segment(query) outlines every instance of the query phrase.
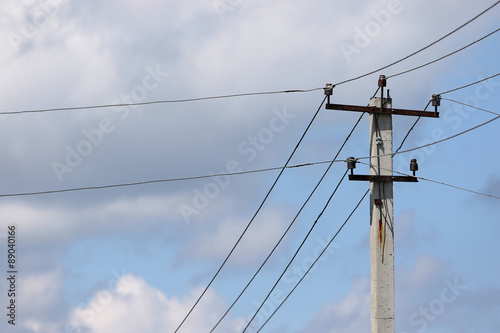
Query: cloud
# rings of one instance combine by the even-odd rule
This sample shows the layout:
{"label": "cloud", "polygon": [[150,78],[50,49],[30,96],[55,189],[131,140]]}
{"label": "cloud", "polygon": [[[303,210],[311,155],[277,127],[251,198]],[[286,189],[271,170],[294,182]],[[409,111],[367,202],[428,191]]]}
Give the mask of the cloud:
{"label": "cloud", "polygon": [[[458,6],[450,0],[429,7],[430,2],[402,1],[405,11],[392,17],[386,28],[373,14],[387,9],[388,0],[335,3],[325,0],[316,3],[284,1],[242,1],[220,21],[211,0],[175,1],[65,1],[57,12],[15,51],[6,36],[10,32],[19,33],[43,5],[54,0],[1,1],[0,64],[2,68],[2,110],[113,103],[142,83],[147,67],[159,65],[170,74],[166,82],[147,94],[147,100],[171,99],[240,92],[315,87],[353,77],[400,58],[448,32],[491,3],[485,0]],[[192,203],[194,186],[203,189],[206,181],[172,183],[167,186],[84,192],[61,195],[4,199],[0,203],[0,221],[19,224],[19,243],[24,263],[24,274],[30,274],[23,283],[25,294],[37,300],[21,299],[26,304],[32,304],[24,327],[31,332],[56,332],[64,325],[51,311],[35,315],[36,308],[56,309],[66,315],[61,288],[69,279],[64,274],[80,264],[64,250],[91,237],[104,236],[106,242],[95,242],[95,253],[104,253],[111,237],[134,235],[137,242],[149,245],[150,235],[160,235],[167,245],[163,255],[182,260],[182,270],[172,269],[172,280],[183,300],[165,294],[137,276],[130,276],[129,289],[110,290],[114,305],[95,312],[95,320],[88,323],[76,314],[90,314],[91,306],[108,295],[105,288],[95,292],[90,303],[71,310],[71,317],[85,329],[99,331],[135,328],[142,317],[150,320],[146,329],[171,331],[201,290],[182,290],[192,278],[188,270],[200,275],[202,261],[218,261],[225,257],[253,213],[250,202],[262,200],[262,190],[272,177],[256,176],[233,177],[229,186],[187,226],[179,214],[178,203]],[[85,138],[81,131],[97,128],[102,118],[114,113],[110,110],[100,110],[0,117],[0,125],[4,143],[0,149],[3,193],[19,192],[206,174],[224,169],[227,162],[237,158],[244,170],[279,165],[296,142],[311,110],[319,104],[322,91],[309,94],[274,96],[150,106],[131,110],[127,121],[115,123],[117,128],[60,184],[51,167],[51,162],[65,160],[67,146],[74,148]],[[400,242],[413,259],[400,272],[403,315],[407,316],[439,295],[450,266],[433,255],[416,257],[431,237],[413,223],[413,216],[402,216]],[[422,98],[451,75],[472,76],[485,69],[485,61],[470,61],[475,65],[449,69],[457,60],[450,60],[390,81],[399,107],[421,106]],[[367,283],[360,279],[352,283],[352,287],[339,302],[329,302],[307,327],[327,332],[329,328],[366,330]],[[290,219],[273,209],[259,215],[230,261],[240,268],[254,263],[268,252]],[[269,125],[272,108],[285,106],[298,117],[251,163],[245,163],[245,156],[236,154],[240,142]],[[466,39],[497,23],[490,12],[452,38],[382,74],[391,74],[452,50]],[[317,121],[312,132],[319,142],[330,142],[314,150],[306,143],[299,152],[307,151],[304,162],[313,161],[332,150],[332,143],[324,137],[339,132],[351,115],[327,113],[321,121]],[[336,88],[334,101],[356,104],[376,88],[375,76]],[[384,27],[348,63],[340,48],[342,42],[352,43],[358,30],[376,22]],[[200,331],[199,323],[207,324],[223,306],[221,298],[211,291],[191,329]],[[296,180],[282,179],[287,185],[282,201],[297,200]],[[493,304],[485,295],[495,290],[483,290],[470,304]],[[47,273],[47,267],[58,267],[62,256],[66,262],[62,271]],[[141,265],[141,256],[128,258],[133,268]],[[496,193],[496,179],[485,192]],[[99,270],[99,264],[92,262],[88,270]],[[153,269],[144,273],[148,279],[157,272]],[[304,173],[299,182],[307,183],[310,179]],[[124,327],[124,317],[130,318],[130,327]],[[331,322],[330,313],[341,322]],[[79,286],[70,286],[72,295]]]}
{"label": "cloud", "polygon": [[139,196],[132,198],[124,198],[106,201],[98,205],[73,207],[69,206],[63,207],[56,205],[50,206],[20,202],[8,202],[0,203],[0,217],[3,221],[7,221],[11,224],[17,224],[19,229],[23,236],[23,241],[30,246],[36,246],[41,245],[55,247],[73,242],[77,238],[92,236],[109,235],[115,232],[118,227],[123,232],[134,232],[138,230],[150,230],[160,225],[164,225],[166,220],[172,224],[178,224],[177,201],[175,197],[163,196]]}
{"label": "cloud", "polygon": [[[67,308],[62,291],[62,275],[60,269],[22,277],[19,282],[19,288],[22,292],[17,299],[18,303],[18,318],[16,324],[21,333],[51,333],[55,332],[68,333],[97,333],[114,331],[123,333],[132,332],[169,332],[174,330],[192,306],[201,292],[201,288],[193,289],[190,294],[183,298],[169,297],[158,289],[150,285],[142,278],[129,274],[121,276],[104,289],[96,290],[86,303],[74,308]],[[212,326],[225,309],[225,302],[210,288],[203,299],[183,326],[183,332],[201,332]],[[220,326],[221,331],[235,331],[237,323],[234,318],[228,317]],[[4,320],[0,325],[5,325]]]}
{"label": "cloud", "polygon": [[370,323],[370,286],[369,279],[365,278],[359,278],[352,282],[352,288],[343,299],[337,302],[328,302],[320,309],[316,315],[300,332],[321,332],[330,333],[353,332],[358,332],[369,331]]}
{"label": "cloud", "polygon": [[[16,302],[16,327],[20,332],[43,333],[60,332],[59,323],[64,319],[67,314],[68,305],[64,300],[62,287],[63,277],[63,273],[61,267],[54,270],[45,270],[35,274],[25,273],[17,274],[16,287],[17,292],[14,298]],[[0,323],[0,329],[4,332],[9,330],[2,325],[7,325],[3,319]],[[3,290],[7,290],[6,281],[2,280],[1,285]]]}
{"label": "cloud", "polygon": [[403,272],[401,278],[406,282],[404,283],[415,288],[419,289],[433,284],[443,276],[445,272],[449,270],[450,265],[432,256],[428,255],[422,255],[417,258],[411,271],[406,274]]}
{"label": "cloud", "polygon": [[[96,333],[115,331],[124,333],[131,332],[173,332],[201,292],[199,288],[193,290],[189,296],[183,299],[170,298],[159,290],[149,285],[142,278],[131,275],[126,275],[116,282],[116,289],[98,290],[86,306],[74,309],[70,316],[69,326],[76,332],[81,328],[81,332]],[[215,324],[214,320],[224,310],[225,302],[210,289],[206,294],[203,300],[183,326],[182,332],[201,332]],[[235,324],[233,320],[229,320],[220,327],[228,332]]]}
{"label": "cloud", "polygon": [[[496,196],[500,196],[500,178],[498,177],[491,176],[488,180],[486,186],[484,186],[484,190],[482,191],[483,193],[492,195]],[[490,202],[493,204],[497,204],[496,200],[494,199],[490,199],[484,198],[485,201]]]}
{"label": "cloud", "polygon": [[[414,330],[417,324],[420,328],[422,319],[418,313],[420,305],[434,308],[435,298],[439,301],[444,289],[448,288],[445,293],[446,301],[454,297],[452,304],[443,303],[450,309],[454,307],[454,301],[462,299],[465,294],[462,287],[464,282],[450,274],[449,265],[432,256],[424,255],[418,257],[409,271],[396,271],[396,313],[398,329],[402,328]],[[350,331],[354,332],[369,331],[370,323],[370,282],[369,277],[361,277],[354,280],[350,289],[341,300],[334,302],[327,302],[300,332],[345,332]],[[459,314],[455,314],[450,318],[445,322],[456,320],[452,317]],[[434,323],[429,321],[426,325],[430,325]],[[456,289],[450,286],[456,285]],[[451,293],[455,292],[458,296]],[[417,311],[417,315],[413,314]]]}
{"label": "cloud", "polygon": [[[261,261],[263,257],[269,253],[284,231],[288,222],[280,211],[276,210],[264,210],[254,221],[248,230],[235,251],[231,261],[232,264],[241,265],[246,265]],[[220,223],[219,222],[216,231],[211,230],[212,228],[201,233],[193,240],[186,256],[191,258],[204,259],[216,259],[219,261],[225,258],[241,234],[248,223],[250,219],[237,221],[233,219],[228,219]]]}

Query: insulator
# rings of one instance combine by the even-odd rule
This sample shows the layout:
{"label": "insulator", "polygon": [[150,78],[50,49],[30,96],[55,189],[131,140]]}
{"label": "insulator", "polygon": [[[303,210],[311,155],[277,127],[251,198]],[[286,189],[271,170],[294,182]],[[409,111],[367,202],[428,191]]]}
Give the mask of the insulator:
{"label": "insulator", "polygon": [[386,87],[386,76],[384,75],[380,75],[378,82],[378,86],[381,87]]}
{"label": "insulator", "polygon": [[330,83],[328,83],[324,89],[324,93],[326,96],[330,96],[333,95],[333,91],[334,85]]}
{"label": "insulator", "polygon": [[441,96],[439,95],[432,95],[432,106],[440,106]]}
{"label": "insulator", "polygon": [[412,172],[418,171],[418,164],[416,159],[412,159],[410,163],[410,171],[414,171]]}
{"label": "insulator", "polygon": [[347,158],[347,169],[351,170],[351,171],[356,168],[356,159],[354,157],[351,157]]}

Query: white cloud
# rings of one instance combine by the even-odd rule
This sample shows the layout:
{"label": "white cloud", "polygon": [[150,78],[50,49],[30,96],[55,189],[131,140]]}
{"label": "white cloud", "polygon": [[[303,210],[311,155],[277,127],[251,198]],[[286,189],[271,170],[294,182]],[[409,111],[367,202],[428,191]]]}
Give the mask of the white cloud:
{"label": "white cloud", "polygon": [[[63,277],[62,270],[59,268],[51,271],[45,271],[33,274],[29,274],[21,272],[17,275],[16,286],[16,294],[14,298],[16,302],[16,327],[22,332],[45,333],[59,332],[59,322],[63,319],[66,314],[67,305],[63,299],[63,292],[62,287]],[[3,326],[7,322],[2,320],[0,323],[0,330],[10,331]],[[3,290],[7,290],[6,286],[6,281],[2,280],[1,285]]]}
{"label": "white cloud", "polygon": [[[172,73],[172,79],[149,95],[147,99],[165,99],[281,88],[309,88],[355,76],[397,59],[443,35],[491,4],[485,0],[457,5],[451,0],[439,2],[402,0],[405,7],[348,65],[338,46],[343,41],[352,42],[356,26],[361,28],[374,19],[371,12],[387,8],[388,0],[335,3],[326,0],[315,3],[284,1],[242,1],[221,21],[212,6],[212,0],[174,1],[70,1],[16,53],[5,35],[10,32],[18,32],[42,2],[33,0],[1,2],[0,64],[3,70],[0,86],[5,93],[1,103],[3,110],[111,103],[141,81],[149,64],[161,63],[163,69]],[[207,260],[224,258],[249,220],[241,217],[249,211],[242,197],[255,198],[262,183],[251,178],[234,182],[200,218],[203,222],[186,226],[180,216],[177,203],[192,201],[191,183],[170,186],[166,195],[128,193],[122,197],[105,191],[93,192],[80,202],[77,196],[40,197],[9,200],[0,202],[0,219],[20,226],[20,245],[32,260],[56,265],[61,246],[96,235],[111,235],[118,231],[134,233],[147,240],[152,231],[165,224],[175,230],[168,233],[170,255]],[[69,177],[64,187],[181,175],[203,174],[235,157],[237,144],[267,124],[272,109],[287,104],[299,118],[283,135],[294,139],[302,122],[300,118],[323,93],[309,95],[248,99],[149,107],[139,117],[131,118]],[[64,159],[66,145],[75,146],[82,138],[82,130],[92,128],[106,110],[1,117],[0,125],[5,144],[2,149],[3,191],[10,192],[61,187],[49,164],[55,159]],[[168,297],[139,278],[132,277],[130,288],[113,294],[116,307],[103,308],[103,317],[88,325],[97,332],[123,326],[122,316],[130,316],[131,329],[144,317],[151,318],[148,329],[171,328],[194,302],[198,289],[182,300]],[[268,252],[290,220],[279,213],[271,211],[257,217],[231,261],[240,265],[250,264]],[[455,63],[451,59],[395,80],[393,95],[401,107],[409,107],[447,78],[439,75]],[[356,328],[366,322],[366,286],[358,280],[340,303],[328,303],[310,327],[320,327],[330,313],[341,320],[337,327]],[[427,286],[439,290],[447,264],[432,256],[420,256],[402,275],[409,292],[405,301],[412,302],[413,293],[423,294]],[[27,277],[23,291],[41,300],[27,303],[46,308],[60,300],[59,291],[65,277],[54,273]],[[496,13],[491,12],[421,57],[409,60],[397,68],[405,69],[453,49],[471,35],[479,36],[483,28],[495,24]],[[375,89],[376,81],[369,78],[336,89],[335,101],[359,100]],[[290,140],[276,141],[252,164],[241,164],[246,169],[253,169],[258,162],[273,167],[290,147]],[[430,238],[415,239],[411,234],[417,229],[406,216],[404,234],[405,250],[419,254]],[[58,322],[32,317],[24,323],[32,332],[54,332]],[[479,61],[473,67],[462,65],[452,72],[467,75],[486,65]],[[313,160],[333,147],[330,142],[315,152],[307,145],[308,159]],[[327,131],[336,132],[344,123],[336,122],[342,116],[328,113],[331,124]],[[199,323],[208,324],[215,309],[202,308]],[[207,303],[220,311],[220,297],[209,293]],[[161,310],[172,313],[155,322],[144,309],[157,316]],[[317,122],[314,134],[321,140],[326,132]],[[93,298],[96,302],[102,294],[96,293]],[[175,277],[190,280],[192,276]]]}
{"label": "white cloud", "polygon": [[[124,333],[131,332],[169,332],[174,330],[188,311],[202,290],[200,288],[194,289],[190,295],[184,299],[170,298],[159,290],[149,285],[141,278],[131,275],[126,275],[118,281],[114,290],[101,290],[97,291],[87,306],[74,309],[70,317],[70,326],[74,328],[87,329],[89,333],[101,333],[114,331]],[[183,326],[182,331],[187,333],[191,332],[196,333],[201,332],[214,325],[216,319],[224,309],[225,303],[211,288]],[[233,320],[229,320],[220,327],[227,331],[236,324]]]}
{"label": "white cloud", "polygon": [[176,197],[160,196],[139,196],[131,198],[122,198],[103,202],[99,205],[73,207],[45,206],[20,202],[12,202],[0,203],[0,219],[11,224],[17,224],[24,242],[32,246],[43,244],[49,244],[56,246],[73,241],[77,238],[107,234],[114,232],[118,228],[124,232],[132,232],[138,229],[149,231],[152,227],[169,223],[174,225],[184,223],[178,220],[177,201]]}
{"label": "white cloud", "polygon": [[352,283],[352,288],[343,299],[336,303],[330,302],[326,303],[309,323],[301,332],[321,332],[330,333],[353,332],[360,332],[369,331],[370,321],[370,283],[368,278],[358,278]]}
{"label": "white cloud", "polygon": [[58,304],[61,300],[61,290],[63,278],[62,272],[59,268],[58,270],[39,273],[26,276],[20,275],[21,278],[19,284],[19,288],[22,292],[19,293],[19,304],[23,304],[23,306],[30,303],[29,309],[37,310],[34,312],[28,312],[22,311],[28,316],[36,315],[40,316],[50,310],[50,308]]}
{"label": "white cloud", "polygon": [[[129,274],[121,276],[114,285],[108,285],[108,288],[97,290],[86,304],[69,310],[68,305],[63,302],[61,269],[23,277],[19,280],[18,289],[22,290],[17,298],[18,306],[17,310],[18,316],[16,324],[23,332],[38,333],[51,333],[58,332],[71,333],[84,332],[88,333],[115,332],[169,332],[174,330],[190,309],[202,291],[201,287],[193,289],[190,294],[183,298],[169,297],[158,289],[150,285],[142,278]],[[195,310],[183,326],[182,332],[202,332],[213,325],[225,309],[225,302],[210,288]],[[220,329],[227,332],[236,330],[237,324],[235,319],[228,317],[221,323]],[[2,321],[0,328],[4,325],[6,321]]]}
{"label": "white cloud", "polygon": [[[263,256],[268,254],[277,241],[283,233],[288,223],[283,214],[278,211],[263,211],[254,221],[247,231],[236,249],[230,263],[244,265],[259,261]],[[228,219],[218,224],[216,231],[206,230],[193,240],[187,256],[196,258],[209,259],[215,258],[218,260],[225,258],[241,234],[248,223],[250,219],[237,221],[233,219]]]}
{"label": "white cloud", "polygon": [[408,285],[418,289],[423,288],[435,282],[440,279],[449,268],[449,264],[447,264],[435,257],[428,255],[422,255],[417,258],[411,271],[407,274],[403,274],[402,278],[408,283]]}

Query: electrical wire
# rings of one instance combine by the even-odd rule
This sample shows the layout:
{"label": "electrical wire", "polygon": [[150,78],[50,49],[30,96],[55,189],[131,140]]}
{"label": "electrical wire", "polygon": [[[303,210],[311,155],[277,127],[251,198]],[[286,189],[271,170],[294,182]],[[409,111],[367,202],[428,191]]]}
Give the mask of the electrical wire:
{"label": "electrical wire", "polygon": [[494,4],[487,8],[477,15],[457,28],[433,42],[422,48],[394,62],[365,74],[340,82],[334,85],[339,85],[354,81],[360,79],[388,68],[393,66],[421,52],[425,50],[443,40],[458,31],[472,22],[487,12],[500,3],[500,1],[496,1]]}
{"label": "electrical wire", "polygon": [[336,193],[341,184],[345,178],[349,170],[346,170],[340,181],[338,183],[333,192],[324,206],[322,210],[310,228],[308,232],[297,249],[285,268],[283,270],[281,274],[273,286],[256,311],[243,330],[242,333],[246,332],[250,325],[273,292],[290,266],[293,262],[307,240],[317,224],[317,223],[330,203],[333,197]]}
{"label": "electrical wire", "polygon": [[370,190],[368,189],[364,194],[360,200],[344,222],[335,234],[330,240],[325,247],[301,278],[287,295],[283,300],[277,307],[269,317],[256,332],[256,333],[260,332],[269,321],[276,313],[287,300],[300,284],[304,279],[317,262],[326,251],[341,231],[345,226],[352,216],[356,211]]}
{"label": "electrical wire", "polygon": [[[338,161],[337,159],[346,144],[362,119],[365,113],[364,111],[360,116],[355,124],[349,133],[333,159],[312,191],[297,213],[292,221],[273,248],[270,253],[263,262],[256,272],[249,281],[237,297],[226,311],[214,326],[210,332],[211,333],[215,330],[220,323],[234,306],[256,277],[270,258],[276,249],[282,241],[290,229],[317,189],[326,176],[329,171],[333,165],[334,162]],[[339,186],[345,176],[345,173],[341,180],[337,186],[334,192],[335,193]],[[376,95],[380,88],[378,88],[374,95]],[[330,202],[331,198],[327,201]],[[323,212],[319,215],[321,216]]]}
{"label": "electrical wire", "polygon": [[247,225],[227,256],[219,268],[202,293],[178,326],[174,332],[175,333],[179,330],[203,297],[229,259],[232,254],[250,226],[258,214],[277,183],[290,161],[294,155],[305,136],[311,126],[326,100],[328,96],[325,96],[321,103],[302,135],[294,149],[269,190],[255,213],[252,217],[250,221]]}
{"label": "electrical wire", "polygon": [[[30,196],[51,194],[69,192],[89,190],[95,190],[142,185],[156,183],[193,180],[199,179],[210,178],[220,176],[229,176],[265,172],[276,170],[280,170],[284,167],[273,167],[269,168],[229,173],[221,173],[213,175],[208,175],[178,178],[177,178],[143,181],[139,182],[116,184],[108,185],[83,187],[35,192],[0,194],[0,198],[5,197]],[[486,112],[494,114],[498,116],[478,125],[449,137],[424,145],[401,151],[399,151],[404,141],[402,143],[398,150],[392,154],[378,155],[383,156],[401,154],[417,150],[446,141],[462,135],[486,125],[500,118],[500,114],[484,109],[479,108],[463,103],[449,99],[443,98],[444,99]],[[288,166],[285,167],[287,169],[326,164],[334,162],[345,162],[345,159],[338,160],[333,160],[307,163]],[[368,159],[372,157],[361,157],[356,160]],[[417,124],[415,122],[411,129]],[[408,133],[405,139],[408,137],[409,133]]]}
{"label": "electrical wire", "polygon": [[469,44],[461,48],[439,58],[416,67],[388,76],[387,75],[387,79],[402,75],[422,68],[434,63],[435,63],[446,58],[459,52],[471,46],[500,31],[500,27],[492,32]]}
{"label": "electrical wire", "polygon": [[[348,220],[359,206],[361,202],[369,192],[369,189],[364,195],[356,207],[351,214],[339,230],[311,266],[305,273],[303,276],[285,298],[269,317],[257,331],[257,333],[261,331],[264,327],[280,308],[302,281],[305,277],[329,246],[338,234]],[[416,177],[416,178],[443,185],[451,187],[457,189],[478,194],[489,197],[500,199],[500,198],[492,195],[470,190],[441,182],[431,180],[426,178],[420,177]],[[402,141],[399,147],[394,154],[387,154],[378,156],[393,155],[399,153],[403,153],[407,151],[399,152],[407,138],[417,123],[420,118],[420,116],[417,120],[409,130],[405,137]],[[359,162],[362,164],[368,165],[371,167],[375,167],[369,163]],[[393,172],[393,171],[379,166],[379,169],[387,170]],[[403,175],[410,176],[410,175],[399,172],[396,172]],[[426,110],[430,103],[430,101],[424,109],[424,111]],[[417,148],[423,148],[422,146]],[[261,305],[261,306],[265,303],[262,303]],[[253,320],[254,316],[251,320]]]}
{"label": "electrical wire", "polygon": [[[415,127],[421,118],[421,116],[419,116],[415,121],[403,139],[400,145],[392,155],[396,155],[403,146],[405,142],[409,136],[412,131]],[[431,102],[432,101],[429,101],[423,111],[426,111]]]}
{"label": "electrical wire", "polygon": [[194,98],[173,100],[163,100],[143,102],[131,103],[107,104],[90,106],[70,107],[66,107],[43,109],[12,111],[0,112],[0,115],[8,115],[28,113],[41,113],[57,111],[65,111],[84,110],[91,109],[110,108],[121,107],[142,106],[146,105],[159,104],[191,102],[209,100],[222,99],[248,96],[269,95],[291,93],[306,93],[324,89],[322,86],[321,88],[305,89],[297,89],[276,91],[262,92],[244,93],[214,96]]}
{"label": "electrical wire", "polygon": [[[480,195],[500,200],[500,197],[498,196],[493,195],[480,192],[453,185],[446,183],[429,179],[423,177],[415,176],[387,168],[381,168],[381,169],[402,175],[416,178],[421,180],[430,182],[442,185],[456,189],[463,191]],[[363,162],[358,162],[361,164],[368,165],[366,166],[375,167],[372,164]]]}
{"label": "electrical wire", "polygon": [[461,102],[451,99],[446,98],[442,98],[442,100],[445,100],[459,104],[475,109],[489,113],[495,115],[500,116],[500,113],[498,113],[484,109],[477,107]]}
{"label": "electrical wire", "polygon": [[490,123],[500,118],[500,116],[491,119],[478,125],[461,132],[446,138],[436,141],[420,146],[390,154],[385,154],[373,156],[368,156],[364,157],[356,158],[356,160],[368,159],[380,157],[387,156],[405,153],[420,149],[437,144],[443,142],[444,142],[462,135],[477,129]]}
{"label": "electrical wire", "polygon": [[439,95],[442,95],[447,94],[451,92],[457,91],[482,82],[500,75],[500,73],[499,73],[492,75],[483,79],[470,83],[463,86],[458,87],[444,92],[439,93]]}
{"label": "electrical wire", "polygon": [[[143,181],[127,183],[105,185],[73,188],[32,192],[0,194],[0,198],[5,197],[31,196],[51,194],[70,192],[89,190],[97,190],[121,187],[126,187],[150,184],[181,181],[196,180],[216,177],[240,175],[273,171],[282,169],[284,167],[274,167],[270,168],[260,169],[229,173],[221,173],[209,175],[196,176],[176,178],[152,180]],[[343,162],[343,160],[336,160],[332,161],[313,162],[286,166],[286,169],[297,168],[325,164],[335,162]]]}
{"label": "electrical wire", "polygon": [[[280,238],[269,254],[260,266],[256,272],[243,289],[227,310],[218,321],[215,325],[210,332],[213,332],[234,306],[256,277],[270,258],[284,238],[291,228],[315,192],[322,182],[333,165],[333,162],[337,161],[339,155],[357,127],[361,120],[364,114],[364,112],[358,119],[336,154],[334,158],[325,171],[299,210],[290,224]],[[337,187],[340,185],[340,181]]]}
{"label": "electrical wire", "polygon": [[[41,113],[57,111],[63,111],[82,110],[104,108],[124,107],[148,105],[157,104],[176,103],[190,102],[208,100],[221,99],[248,96],[265,95],[291,93],[306,93],[324,89],[322,86],[321,88],[303,89],[296,89],[275,91],[261,92],[243,93],[204,97],[173,100],[162,100],[145,102],[131,103],[107,104],[90,106],[70,107],[65,107],[42,109],[0,112],[0,115],[8,115],[28,113]],[[340,85],[360,79],[378,72],[393,66],[425,50],[443,40],[463,28],[487,12],[500,3],[500,0],[489,7],[468,21],[458,27],[449,33],[424,47],[396,61],[372,71],[337,83],[334,85]]]}

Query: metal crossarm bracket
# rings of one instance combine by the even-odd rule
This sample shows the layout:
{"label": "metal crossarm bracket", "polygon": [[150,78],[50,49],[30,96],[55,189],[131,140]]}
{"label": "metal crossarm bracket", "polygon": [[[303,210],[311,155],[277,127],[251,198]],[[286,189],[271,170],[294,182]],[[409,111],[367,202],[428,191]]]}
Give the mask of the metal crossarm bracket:
{"label": "metal crossarm bracket", "polygon": [[395,176],[375,175],[349,175],[349,180],[358,181],[371,181],[392,182],[418,182],[418,179],[416,177],[408,176]]}
{"label": "metal crossarm bracket", "polygon": [[347,111],[353,111],[373,113],[377,113],[398,115],[415,116],[426,117],[439,118],[439,114],[437,111],[437,106],[435,112],[403,109],[387,108],[360,106],[350,105],[336,104],[326,103],[326,109],[334,110]]}

